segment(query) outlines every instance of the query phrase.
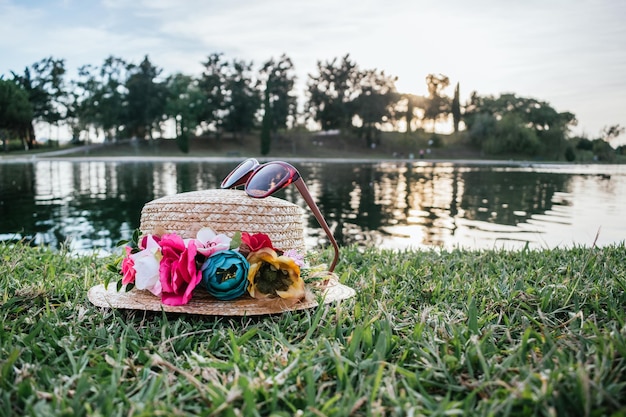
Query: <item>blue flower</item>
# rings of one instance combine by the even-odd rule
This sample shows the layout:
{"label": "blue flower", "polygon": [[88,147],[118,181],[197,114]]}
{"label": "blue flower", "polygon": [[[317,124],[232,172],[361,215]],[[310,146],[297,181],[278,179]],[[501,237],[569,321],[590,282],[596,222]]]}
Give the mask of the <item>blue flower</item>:
{"label": "blue flower", "polygon": [[248,284],[248,278],[249,264],[245,257],[238,252],[231,250],[217,252],[212,255],[206,260],[201,269],[202,273],[202,283],[209,293],[217,299],[227,301],[235,299],[241,296],[246,292]]}

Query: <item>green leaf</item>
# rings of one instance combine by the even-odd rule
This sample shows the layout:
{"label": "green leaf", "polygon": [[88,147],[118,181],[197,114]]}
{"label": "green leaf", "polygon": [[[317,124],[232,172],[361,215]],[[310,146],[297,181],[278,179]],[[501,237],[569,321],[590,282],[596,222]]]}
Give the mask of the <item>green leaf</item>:
{"label": "green leaf", "polygon": [[139,236],[141,236],[141,231],[140,233],[139,229],[135,229],[134,233],[133,231],[133,236],[130,241],[130,246],[134,249],[140,248],[139,247]]}
{"label": "green leaf", "polygon": [[230,248],[231,250],[239,248],[241,246],[242,242],[241,236],[241,232],[236,232],[232,238],[230,245]]}
{"label": "green leaf", "polygon": [[469,329],[472,334],[478,334],[478,313],[474,297],[470,297],[468,311],[468,325]]}
{"label": "green leaf", "polygon": [[10,381],[10,374],[14,373],[13,367],[15,363],[16,363],[20,356],[20,351],[18,348],[14,348],[11,352],[3,361],[0,368],[0,372],[3,381]]}
{"label": "green leaf", "polygon": [[121,239],[123,240],[119,240],[115,245],[117,247],[122,247],[127,245],[131,242],[130,241],[126,239]]}

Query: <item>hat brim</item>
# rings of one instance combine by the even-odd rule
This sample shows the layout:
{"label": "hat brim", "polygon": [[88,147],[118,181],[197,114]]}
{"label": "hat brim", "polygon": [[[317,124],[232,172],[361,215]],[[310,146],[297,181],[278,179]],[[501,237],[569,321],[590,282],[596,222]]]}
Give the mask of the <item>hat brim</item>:
{"label": "hat brim", "polygon": [[245,316],[268,315],[313,308],[319,305],[319,301],[325,304],[349,298],[355,295],[355,290],[332,280],[330,284],[313,293],[308,292],[304,300],[292,301],[279,298],[263,299],[256,299],[246,295],[231,301],[220,301],[203,291],[196,291],[187,305],[173,306],[162,304],[160,298],[147,291],[133,289],[127,292],[123,291],[117,292],[115,283],[106,287],[102,284],[90,288],[88,292],[88,298],[95,306],[122,309],[129,309],[151,311],[216,316]]}

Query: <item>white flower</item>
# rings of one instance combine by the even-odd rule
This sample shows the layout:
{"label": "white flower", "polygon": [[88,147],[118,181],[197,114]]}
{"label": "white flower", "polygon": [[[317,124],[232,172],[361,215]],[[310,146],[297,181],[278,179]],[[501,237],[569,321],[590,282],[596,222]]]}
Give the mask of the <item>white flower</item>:
{"label": "white flower", "polygon": [[208,227],[204,227],[198,231],[197,235],[196,244],[198,253],[208,257],[217,252],[231,249],[230,248],[231,238],[230,238],[224,234],[218,234],[212,229]]}
{"label": "white flower", "polygon": [[135,285],[137,289],[144,290],[148,290],[156,296],[160,296],[162,292],[159,271],[160,261],[162,257],[161,248],[152,235],[148,235],[146,239],[146,249],[129,256],[133,259],[135,272]]}

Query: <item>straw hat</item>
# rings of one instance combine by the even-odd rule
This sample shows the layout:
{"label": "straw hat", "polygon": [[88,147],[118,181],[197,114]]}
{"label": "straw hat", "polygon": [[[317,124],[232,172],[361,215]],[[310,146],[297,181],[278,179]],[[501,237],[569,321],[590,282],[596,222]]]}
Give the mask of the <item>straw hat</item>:
{"label": "straw hat", "polygon": [[[154,234],[175,233],[184,238],[193,238],[202,227],[211,227],[215,232],[233,236],[236,232],[263,233],[269,236],[274,247],[284,250],[293,249],[305,253],[304,219],[302,210],[299,206],[281,199],[270,197],[259,199],[249,197],[244,191],[217,189],[183,193],[164,197],[146,203],[141,213],[140,232]],[[352,297],[356,294],[353,289],[340,283],[335,277],[322,284],[307,288],[305,299],[295,301],[278,298],[263,300],[252,298],[247,294],[233,301],[219,301],[198,286],[188,304],[177,306],[163,305],[160,298],[147,291],[133,289],[127,292],[117,291],[114,282],[107,286],[97,285],[88,290],[88,298],[95,306],[128,309],[222,316],[244,316],[274,314],[317,307],[320,301],[325,304]]]}
{"label": "straw hat", "polygon": [[104,307],[141,310],[216,316],[242,316],[267,315],[312,308],[319,305],[317,295],[323,304],[326,304],[355,296],[354,289],[339,283],[335,280],[331,280],[326,286],[318,287],[319,291],[308,292],[304,300],[295,301],[278,298],[264,300],[254,299],[247,294],[233,301],[219,301],[201,289],[197,289],[189,303],[181,306],[173,306],[162,304],[160,298],[153,295],[147,291],[133,290],[126,292],[117,292],[115,284],[111,283],[106,289],[103,284],[92,287],[88,293],[89,300],[98,307]]}
{"label": "straw hat", "polygon": [[274,246],[283,250],[292,249],[305,253],[304,222],[303,211],[298,205],[273,197],[258,199],[249,197],[243,190],[214,189],[177,194],[160,198],[147,203],[142,210],[139,229],[144,233],[175,233],[184,238],[193,238],[202,227],[210,227],[218,233],[223,233],[230,237],[237,232],[264,233],[269,236]]}

